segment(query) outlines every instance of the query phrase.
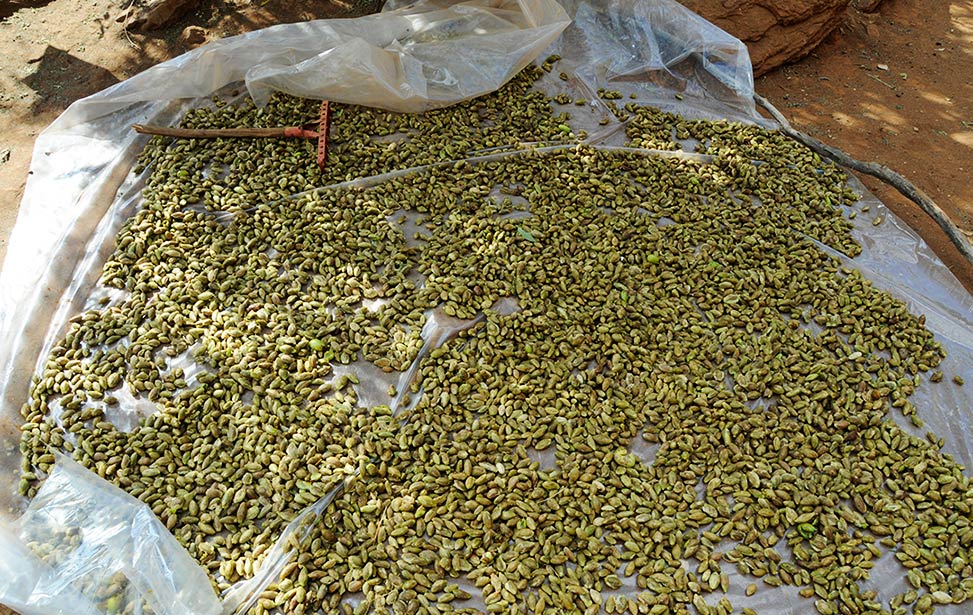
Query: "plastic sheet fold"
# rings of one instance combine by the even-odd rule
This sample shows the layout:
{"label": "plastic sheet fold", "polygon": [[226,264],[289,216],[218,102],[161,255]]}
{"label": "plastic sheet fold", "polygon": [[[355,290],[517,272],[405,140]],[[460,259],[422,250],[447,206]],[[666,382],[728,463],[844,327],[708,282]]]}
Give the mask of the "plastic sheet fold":
{"label": "plastic sheet fold", "polygon": [[120,612],[130,600],[136,612],[205,615],[218,615],[221,605],[203,570],[178,543],[146,505],[66,457],[61,457],[25,513],[12,528],[0,532],[0,595],[4,603],[25,615],[51,615],[55,613],[90,615],[106,612]]}

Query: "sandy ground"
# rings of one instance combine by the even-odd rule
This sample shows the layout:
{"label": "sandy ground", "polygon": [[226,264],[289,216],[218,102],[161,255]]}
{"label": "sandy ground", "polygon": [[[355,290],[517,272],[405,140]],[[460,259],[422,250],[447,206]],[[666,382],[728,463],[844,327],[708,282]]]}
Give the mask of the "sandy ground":
{"label": "sandy ground", "polygon": [[[921,2],[917,0],[886,0],[875,15],[850,12],[845,24],[809,57],[757,79],[756,87],[798,128],[826,142],[839,147],[858,159],[879,162],[897,170],[927,193],[965,232],[973,231],[973,69],[973,2]],[[917,207],[880,182],[866,176],[863,183],[926,239],[969,290],[973,290],[973,269],[959,255],[932,220]]]}

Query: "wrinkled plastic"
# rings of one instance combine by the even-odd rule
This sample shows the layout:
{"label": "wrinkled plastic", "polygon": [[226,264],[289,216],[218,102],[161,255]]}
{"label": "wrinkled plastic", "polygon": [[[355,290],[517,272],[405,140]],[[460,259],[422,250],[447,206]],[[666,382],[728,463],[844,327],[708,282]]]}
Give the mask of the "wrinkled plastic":
{"label": "wrinkled plastic", "polygon": [[639,103],[651,105],[667,110],[693,110],[689,115],[754,121],[757,116],[753,100],[754,90],[752,68],[745,44],[692,12],[667,2],[646,2],[638,0],[620,0],[598,3],[581,0],[566,0],[562,2],[575,24],[556,41],[554,48],[566,61],[561,64],[596,93],[598,88],[622,89],[638,94]]}
{"label": "wrinkled plastic", "polygon": [[[231,84],[243,83],[257,102],[264,102],[271,91],[385,108],[393,111],[418,112],[465,100],[497,89],[542,52],[570,22],[556,0],[471,0],[459,3],[419,2],[406,7],[356,19],[324,20],[278,26],[217,41],[149,69],[124,82],[75,103],[38,137],[25,194],[0,281],[0,339],[7,340],[0,352],[0,386],[4,406],[20,405],[33,366],[23,359],[39,355],[40,341],[31,331],[45,336],[64,287],[85,275],[62,265],[84,251],[145,141],[129,128],[133,123],[172,124],[187,109]],[[0,434],[12,435],[12,425],[0,423]]]}
{"label": "wrinkled plastic", "polygon": [[[26,397],[30,378],[69,318],[98,298],[97,279],[119,226],[138,209],[143,178],[128,175],[144,139],[128,130],[134,122],[170,124],[214,93],[247,88],[259,102],[274,88],[300,95],[411,111],[440,106],[495,89],[541,52],[561,54],[565,82],[550,74],[537,85],[548,93],[565,92],[592,102],[572,109],[572,129],[587,131],[589,144],[611,147],[625,144],[624,124],[616,121],[596,94],[600,87],[635,95],[639,101],[690,117],[723,118],[770,124],[755,113],[749,57],[743,44],[670,0],[567,1],[564,10],[551,0],[452,3],[432,0],[413,5],[391,0],[383,14],[366,18],[281,26],[212,43],[75,104],[38,138],[31,176],[0,280],[0,334],[6,342],[0,353],[0,519],[14,519],[23,509],[11,496],[19,470],[19,406]],[[69,461],[61,464],[12,531],[0,531],[0,598],[25,613],[56,612],[64,604],[77,613],[98,613],[100,607],[77,587],[96,569],[47,567],[26,545],[33,539],[25,527],[41,528],[54,541],[49,519],[87,529],[93,554],[108,553],[127,563],[145,548],[155,558],[144,583],[165,582],[200,599],[151,608],[154,612],[211,613],[212,606],[204,596],[210,587],[204,573],[134,499]],[[864,198],[856,205],[855,236],[865,251],[854,260],[832,253],[922,314],[950,354],[940,368],[973,381],[973,299],[916,234],[853,182]],[[352,474],[288,525],[253,578],[235,585],[223,598],[224,613],[244,611],[283,568],[335,496],[356,476]],[[966,436],[973,422],[970,387],[920,387],[912,398],[929,427],[946,439],[945,451],[970,467],[973,454]],[[397,376],[372,373],[361,362],[349,368],[362,375],[358,398],[366,405],[388,402],[398,412],[416,366]],[[804,612],[809,605],[792,587],[766,588],[750,599],[743,596],[744,581],[730,568],[731,601],[771,612]],[[903,572],[888,554],[878,559],[870,583],[881,597],[898,590]],[[431,315],[422,337],[430,349],[470,323]],[[149,408],[131,408],[131,415],[112,419],[120,429],[129,429]],[[647,464],[655,457],[652,446],[636,441],[632,450]],[[544,49],[565,25],[567,14],[575,21],[549,49]],[[389,383],[401,393],[391,401],[380,397]],[[365,187],[387,179],[375,176],[349,183]],[[71,500],[89,515],[68,515]],[[64,490],[64,499],[53,498],[47,486]],[[707,157],[692,153],[665,153],[690,157],[704,163]],[[115,512],[99,513],[108,502],[119,503]],[[150,528],[126,534],[111,528]],[[875,215],[884,216],[884,224],[872,226]],[[147,587],[129,581],[134,593]]]}
{"label": "wrinkled plastic", "polygon": [[25,615],[50,615],[57,613],[76,615],[93,615],[123,604],[131,600],[146,612],[218,615],[221,605],[203,570],[178,543],[146,505],[66,457],[62,457],[14,528],[0,534],[0,594],[5,604]]}

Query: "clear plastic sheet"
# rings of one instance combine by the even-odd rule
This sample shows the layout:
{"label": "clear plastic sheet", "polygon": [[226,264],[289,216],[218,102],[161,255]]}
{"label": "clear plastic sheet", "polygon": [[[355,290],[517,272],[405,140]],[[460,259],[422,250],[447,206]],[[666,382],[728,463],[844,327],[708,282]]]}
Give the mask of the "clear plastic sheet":
{"label": "clear plastic sheet", "polygon": [[[0,351],[0,391],[7,419],[0,421],[0,436],[15,437],[15,408],[22,402],[35,362],[65,288],[87,278],[88,266],[76,270],[78,255],[85,254],[89,238],[104,229],[117,230],[121,207],[104,216],[146,141],[131,130],[132,123],[171,124],[187,109],[231,84],[244,83],[257,101],[265,101],[271,90],[404,112],[417,112],[456,103],[497,89],[542,52],[570,22],[556,0],[474,0],[458,3],[417,2],[406,7],[356,19],[326,20],[278,26],[217,41],[147,70],[108,89],[76,102],[38,137],[25,193],[0,279],[0,337],[6,341]],[[0,491],[8,491],[5,470]]]}
{"label": "clear plastic sheet", "polygon": [[561,64],[595,94],[598,88],[621,89],[639,94],[639,102],[694,117],[737,119],[752,122],[757,116],[753,100],[753,77],[748,53],[743,43],[692,12],[666,2],[642,2],[638,0],[616,0],[600,3],[575,0],[564,0],[563,4],[574,20],[574,25],[557,40],[553,48],[567,60]]}
{"label": "clear plastic sheet", "polygon": [[[153,612],[213,613],[245,610],[284,567],[313,524],[356,473],[302,512],[283,532],[255,576],[232,587],[220,608],[203,572],[139,502],[68,460],[62,461],[28,509],[13,495],[19,473],[18,424],[30,377],[69,317],[97,298],[97,279],[118,228],[138,208],[142,179],[128,176],[136,155],[146,141],[128,130],[133,122],[175,123],[183,112],[228,87],[244,83],[259,102],[274,88],[298,95],[412,111],[444,105],[495,89],[546,48],[572,17],[574,22],[546,52],[560,54],[568,80],[544,79],[537,87],[589,99],[589,105],[572,109],[572,129],[587,131],[590,144],[612,147],[625,143],[624,126],[612,117],[596,93],[602,87],[636,95],[637,101],[691,117],[726,118],[770,125],[756,114],[752,101],[753,79],[744,45],[670,0],[565,3],[566,12],[552,0],[406,4],[391,0],[383,14],[360,19],[280,26],[207,45],[74,105],[38,139],[28,187],[0,281],[0,330],[7,343],[0,350],[0,518],[14,524],[0,533],[0,580],[0,599],[25,613],[102,612],[93,599],[74,584],[124,572],[135,598],[155,593],[166,600],[146,605]],[[940,369],[973,381],[973,299],[920,239],[858,184],[852,186],[865,196],[856,207],[855,236],[865,251],[847,263],[927,317],[927,325],[950,352]],[[973,453],[966,436],[971,426],[969,387],[921,387],[912,398],[929,428],[945,438],[944,451],[970,467]],[[97,558],[109,554],[114,566],[98,568],[96,559],[73,562],[82,568],[50,567],[25,546],[43,536],[49,545],[81,532]],[[732,570],[729,599],[769,613],[805,612],[810,606],[792,587],[764,588],[756,597],[743,598],[744,579]],[[414,368],[398,375],[362,374],[361,403],[387,403],[397,412]],[[888,554],[877,563],[870,584],[884,601],[902,585],[902,571]],[[426,351],[471,323],[435,315],[422,333]],[[631,451],[650,464],[655,453],[648,444],[638,441]],[[395,399],[381,397],[389,383],[401,392]],[[351,183],[370,186],[386,178],[374,176]],[[705,162],[689,142],[683,155]],[[86,558],[90,551],[74,549],[71,557]],[[139,574],[127,572],[132,561]]]}
{"label": "clear plastic sheet", "polygon": [[208,615],[217,615],[221,608],[203,570],[174,539],[145,504],[118,489],[66,457],[62,457],[31,503],[27,511],[9,532],[0,532],[0,594],[6,603],[24,615],[49,615],[53,613],[91,614],[121,610],[128,601],[137,603],[136,612]]}

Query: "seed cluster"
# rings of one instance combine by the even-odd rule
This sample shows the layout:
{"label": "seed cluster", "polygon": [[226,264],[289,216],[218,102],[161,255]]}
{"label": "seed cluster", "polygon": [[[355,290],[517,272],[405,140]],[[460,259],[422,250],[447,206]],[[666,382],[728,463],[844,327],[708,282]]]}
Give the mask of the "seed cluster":
{"label": "seed cluster", "polygon": [[695,152],[713,155],[715,165],[732,180],[732,189],[736,195],[772,205],[767,212],[767,222],[779,227],[796,229],[850,256],[858,255],[862,249],[850,238],[852,222],[834,215],[836,206],[853,204],[858,196],[845,187],[846,176],[840,168],[823,162],[818,154],[807,148],[798,146],[781,133],[749,125],[720,121],[687,120],[677,115],[629,103],[626,108],[632,115],[626,131],[632,145],[652,149],[674,150],[683,149],[686,144],[695,144]]}
{"label": "seed cluster", "polygon": [[[815,239],[852,256],[859,251],[841,207],[853,201],[840,171],[774,133],[733,123],[689,121],[648,108],[629,106],[631,146],[670,150],[693,138],[713,163],[580,146],[512,152],[492,160],[432,167],[367,187],[321,190],[282,200],[320,184],[465,156],[471,150],[573,136],[547,99],[529,88],[542,72],[531,68],[502,91],[459,107],[414,117],[341,106],[327,176],[314,171],[312,146],[297,142],[152,142],[143,161],[152,168],[143,208],[122,230],[101,282],[118,293],[75,319],[36,380],[25,408],[23,493],[32,495],[60,449],[147,503],[221,588],[253,574],[287,522],[338,484],[347,484],[278,579],[260,595],[253,612],[318,613],[688,613],[729,615],[732,570],[751,578],[737,592],[752,596],[761,586],[795,585],[822,615],[873,612],[931,614],[936,604],[960,603],[973,594],[971,484],[932,433],[922,440],[896,424],[891,407],[922,427],[909,397],[945,355],[921,317],[818,249]],[[268,111],[222,106],[189,114],[192,126],[283,125],[313,114],[315,103],[278,97]],[[884,604],[864,585],[877,558],[892,550],[913,589]],[[106,418],[123,406],[147,400],[154,411],[127,433]],[[457,332],[437,346],[421,336],[433,313],[452,318]],[[106,592],[111,612],[134,612],[136,604]],[[374,402],[375,381],[389,386],[385,400]],[[417,362],[416,378],[400,379]]]}
{"label": "seed cluster", "polygon": [[[263,139],[259,140],[232,139],[167,141],[159,137],[145,150],[136,171],[153,164],[153,179],[148,198],[155,197],[154,186],[160,190],[159,199],[179,198],[194,206],[220,210],[254,206],[322,186],[402,169],[461,158],[482,150],[516,146],[525,142],[562,141],[573,136],[565,113],[556,114],[543,94],[530,88],[545,72],[532,65],[495,93],[460,104],[422,114],[394,114],[378,109],[348,105],[334,105],[327,167],[322,171],[316,166],[316,143],[312,140]],[[216,99],[213,105],[190,111],[182,121],[183,128],[256,128],[312,124],[318,120],[319,101],[275,95],[263,110],[248,102],[235,106]]]}

